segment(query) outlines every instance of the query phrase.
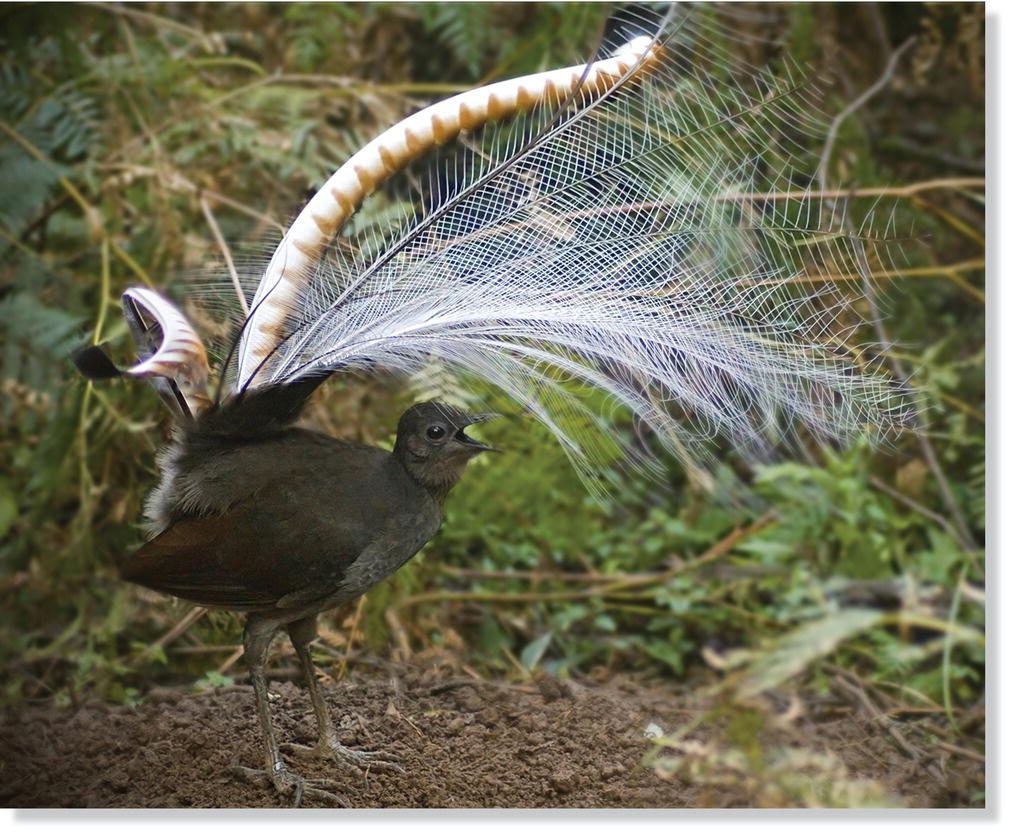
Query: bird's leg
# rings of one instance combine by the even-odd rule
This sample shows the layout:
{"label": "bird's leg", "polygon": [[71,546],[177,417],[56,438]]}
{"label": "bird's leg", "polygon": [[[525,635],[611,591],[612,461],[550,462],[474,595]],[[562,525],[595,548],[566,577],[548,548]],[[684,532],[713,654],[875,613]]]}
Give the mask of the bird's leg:
{"label": "bird's leg", "polygon": [[350,749],[339,742],[329,709],[324,701],[316,675],[308,644],[316,637],[316,618],[313,616],[289,623],[287,629],[303,669],[314,711],[318,730],[318,740],[315,748],[294,744],[285,744],[284,751],[299,754],[311,754],[333,759],[342,765],[363,770],[387,770],[404,771],[394,754],[381,751],[367,751]]}
{"label": "bird's leg", "polygon": [[279,627],[276,622],[251,615],[248,619],[244,633],[244,659],[249,666],[251,679],[255,694],[258,715],[265,746],[265,769],[259,770],[239,766],[235,769],[240,775],[254,782],[269,781],[280,794],[293,796],[295,806],[299,805],[304,795],[310,795],[339,806],[347,806],[346,802],[334,793],[314,787],[313,784],[328,784],[332,782],[321,780],[309,781],[288,770],[282,758],[272,724],[264,666],[270,644]]}

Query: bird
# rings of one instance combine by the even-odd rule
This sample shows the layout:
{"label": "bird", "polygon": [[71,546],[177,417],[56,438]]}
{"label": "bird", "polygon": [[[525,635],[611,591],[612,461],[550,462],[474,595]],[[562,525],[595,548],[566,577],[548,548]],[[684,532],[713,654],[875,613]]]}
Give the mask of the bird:
{"label": "bird", "polygon": [[[682,461],[689,475],[705,469],[716,437],[751,455],[802,430],[826,442],[886,434],[909,422],[913,403],[873,358],[843,350],[855,316],[829,280],[822,286],[809,274],[853,271],[877,242],[827,222],[776,143],[819,129],[803,84],[738,65],[723,45],[729,33],[705,10],[679,4],[664,12],[644,11],[610,30],[593,60],[467,91],[418,111],[371,141],[335,171],[289,226],[255,288],[238,285],[239,330],[220,366],[215,393],[204,342],[174,302],[145,286],[124,292],[123,310],[138,351],[138,363],[121,370],[94,344],[74,356],[79,369],[94,380],[122,375],[148,379],[176,418],[176,437],[159,458],[162,480],[145,507],[153,538],[122,564],[123,578],[200,604],[246,612],[244,653],[251,672],[265,745],[265,769],[243,771],[286,795],[340,798],[287,769],[271,726],[263,667],[271,637],[286,628],[305,672],[319,729],[318,752],[355,767],[397,768],[389,754],[346,749],[338,743],[307,652],[317,614],[362,594],[416,553],[437,531],[443,501],[475,454],[493,450],[463,432],[486,417],[438,401],[414,405],[400,418],[393,452],[346,443],[294,426],[312,393],[336,372],[394,372],[410,379],[436,363],[455,385],[496,387],[554,436],[590,490],[601,486],[601,471],[625,455],[634,470],[657,473],[656,448]],[[405,166],[464,130],[471,141],[431,178],[423,203],[393,225],[344,231],[351,214]],[[623,409],[656,438],[649,448],[625,438],[591,400]]]}
{"label": "bird", "polygon": [[164,456],[162,484],[149,501],[148,516],[163,529],[122,564],[122,579],[202,605],[245,613],[243,648],[255,694],[258,718],[265,742],[264,769],[238,768],[239,773],[253,780],[266,780],[298,804],[305,794],[341,804],[338,794],[311,783],[286,767],[271,721],[264,667],[271,642],[280,629],[286,629],[302,667],[316,719],[318,739],[315,749],[300,749],[354,768],[401,769],[390,753],[349,749],[341,744],[317,682],[308,644],[316,637],[316,615],[356,599],[411,559],[440,529],[443,500],[460,479],[469,460],[494,448],[466,435],[465,429],[494,415],[469,413],[440,402],[416,403],[401,415],[392,451],[349,442],[290,424],[309,392],[303,388],[269,388],[227,401],[183,428]]}

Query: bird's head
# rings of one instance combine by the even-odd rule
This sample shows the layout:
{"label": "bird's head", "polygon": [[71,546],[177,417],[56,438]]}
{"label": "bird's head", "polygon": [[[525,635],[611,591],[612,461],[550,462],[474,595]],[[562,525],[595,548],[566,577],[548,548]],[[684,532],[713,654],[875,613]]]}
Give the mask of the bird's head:
{"label": "bird's head", "polygon": [[481,452],[499,450],[467,436],[465,429],[472,424],[494,418],[497,414],[470,414],[447,404],[436,402],[424,402],[411,406],[400,418],[393,454],[415,479],[432,492],[443,496],[458,482],[468,461]]}

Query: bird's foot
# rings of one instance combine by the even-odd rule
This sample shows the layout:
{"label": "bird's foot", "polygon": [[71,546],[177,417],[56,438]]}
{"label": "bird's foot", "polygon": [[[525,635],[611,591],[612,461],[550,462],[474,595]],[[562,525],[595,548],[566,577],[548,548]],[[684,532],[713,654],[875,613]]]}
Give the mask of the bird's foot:
{"label": "bird's foot", "polygon": [[292,796],[293,807],[299,807],[304,797],[311,797],[334,806],[343,807],[349,806],[346,800],[336,793],[320,787],[338,786],[335,782],[329,779],[306,779],[290,771],[282,765],[270,771],[239,766],[234,767],[234,772],[250,782],[261,785],[270,784],[281,796]]}
{"label": "bird's foot", "polygon": [[282,750],[297,756],[331,759],[344,766],[369,773],[371,771],[381,771],[406,772],[397,756],[385,751],[371,751],[351,749],[342,745],[336,740],[322,740],[314,746],[289,743],[282,745]]}

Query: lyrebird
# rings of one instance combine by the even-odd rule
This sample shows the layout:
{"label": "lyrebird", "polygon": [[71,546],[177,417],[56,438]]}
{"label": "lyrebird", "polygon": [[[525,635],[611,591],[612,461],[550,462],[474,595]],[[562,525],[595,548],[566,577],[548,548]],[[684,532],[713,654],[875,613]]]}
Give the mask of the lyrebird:
{"label": "lyrebird", "polygon": [[[154,537],[122,565],[123,577],[200,604],[247,612],[245,645],[266,745],[265,769],[245,773],[267,779],[280,791],[339,800],[288,770],[272,730],[263,667],[271,638],[286,627],[306,672],[320,733],[316,751],[357,767],[398,767],[392,756],[342,747],[317,686],[308,649],[318,613],[359,596],[414,555],[437,532],[443,500],[473,455],[490,448],[464,432],[483,416],[438,403],[415,405],[402,416],[393,452],[347,443],[293,426],[310,394],[333,372],[351,369],[414,372],[436,361],[465,388],[476,379],[498,388],[552,432],[589,483],[624,442],[620,433],[588,407],[581,391],[598,388],[654,432],[658,445],[694,468],[708,456],[706,438],[721,435],[748,452],[765,447],[795,425],[832,440],[897,424],[909,406],[887,379],[840,351],[834,298],[794,278],[825,262],[838,266],[853,256],[848,236],[822,227],[817,200],[774,194],[793,175],[768,160],[787,119],[807,123],[810,103],[792,80],[724,65],[710,17],[690,12],[662,19],[645,12],[640,28],[617,27],[600,60],[479,88],[428,107],[391,128],[356,154],[331,177],[293,222],[262,276],[215,397],[207,392],[208,365],[202,341],[176,307],[149,289],[128,289],[123,302],[142,360],[126,372],[150,378],[178,418],[177,438],[160,459],[163,480],[147,506]],[[463,148],[434,182],[422,206],[400,226],[365,232],[367,245],[329,246],[362,201],[406,164],[466,129],[476,150]],[[95,377],[116,372],[93,350],[79,355],[79,366]],[[643,446],[625,445],[636,463],[651,464]]]}

